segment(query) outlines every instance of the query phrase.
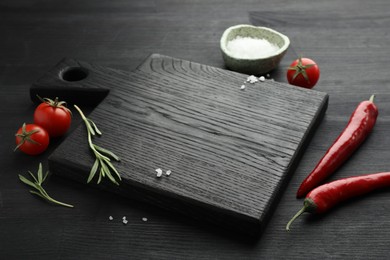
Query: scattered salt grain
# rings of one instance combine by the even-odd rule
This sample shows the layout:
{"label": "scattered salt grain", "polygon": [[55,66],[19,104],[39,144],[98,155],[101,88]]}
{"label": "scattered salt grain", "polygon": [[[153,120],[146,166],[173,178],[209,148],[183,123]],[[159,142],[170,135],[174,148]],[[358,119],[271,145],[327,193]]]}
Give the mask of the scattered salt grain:
{"label": "scattered salt grain", "polygon": [[145,217],[143,217],[142,220],[143,221],[145,222],[149,220]]}
{"label": "scattered salt grain", "polygon": [[167,170],[165,174],[167,175],[165,176],[169,176],[171,174],[171,170]]}
{"label": "scattered salt grain", "polygon": [[266,74],[266,77],[269,78],[270,78],[270,74]]}
{"label": "scattered salt grain", "polygon": [[126,216],[123,216],[122,219],[125,220],[126,220]]}
{"label": "scattered salt grain", "polygon": [[[258,77],[260,78],[255,77],[257,76],[252,75],[248,76],[245,82],[245,83],[256,84],[254,83],[261,81],[259,82],[263,82],[265,81],[265,77],[263,76]],[[247,87],[246,86],[244,83],[243,85],[241,85],[240,89],[243,90]],[[267,77],[269,77],[269,74],[267,74]]]}
{"label": "scattered salt grain", "polygon": [[109,220],[112,221],[113,219],[113,217],[111,216],[109,216]]}
{"label": "scattered salt grain", "polygon": [[259,79],[259,81],[264,82],[265,81],[265,77],[264,76],[260,76]]}
{"label": "scattered salt grain", "polygon": [[248,75],[246,82],[248,82],[252,84],[256,83],[257,81],[258,83],[258,80],[256,76],[252,75],[250,75],[249,77]]}
{"label": "scattered salt grain", "polygon": [[123,218],[123,222],[122,220],[123,224],[125,224],[125,226],[128,222],[128,220],[124,219]]}
{"label": "scattered salt grain", "polygon": [[233,57],[240,58],[255,59],[259,58],[263,58],[271,55],[280,48],[278,46],[271,43],[265,39],[258,39],[250,37],[243,37],[239,36],[232,40],[227,43],[227,49]]}
{"label": "scattered salt grain", "polygon": [[155,170],[157,173],[157,175],[156,175],[158,178],[161,177],[163,172],[161,168],[159,168]]}

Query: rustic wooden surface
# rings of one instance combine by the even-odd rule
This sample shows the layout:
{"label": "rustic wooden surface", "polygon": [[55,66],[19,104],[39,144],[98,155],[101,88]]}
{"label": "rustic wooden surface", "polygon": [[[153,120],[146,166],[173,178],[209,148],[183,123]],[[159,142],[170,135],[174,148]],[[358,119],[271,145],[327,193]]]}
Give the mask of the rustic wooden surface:
{"label": "rustic wooden surface", "polygon": [[[97,101],[93,113],[89,116],[105,134],[96,141],[98,145],[116,153],[122,160],[115,166],[123,178],[119,185],[97,185],[107,190],[134,199],[145,201],[177,213],[183,213],[198,220],[204,220],[227,229],[257,237],[262,232],[299,160],[327,108],[328,97],[326,93],[294,87],[268,79],[256,84],[248,84],[248,90],[239,89],[248,76],[196,63],[153,54],[134,72],[124,72],[67,59],[57,65],[38,82],[44,82],[45,89],[34,83],[31,89],[37,95],[51,98],[67,96],[77,98],[93,87],[99,95],[105,89],[109,91],[108,96],[101,102]],[[85,125],[81,124],[49,157],[49,169],[51,173],[67,177],[85,184],[94,160],[88,146]],[[156,168],[173,171],[171,177],[156,178]],[[82,100],[78,100],[78,105],[85,105]],[[77,77],[88,73],[85,78]],[[91,97],[96,93],[90,92]]]}
{"label": "rustic wooden surface", "polygon": [[[389,171],[390,88],[388,77],[388,55],[390,51],[389,16],[390,2],[384,0],[314,1],[305,0],[299,1],[205,1],[67,1],[35,1],[1,1],[0,6],[0,26],[3,38],[0,42],[1,135],[3,142],[0,152],[2,169],[0,176],[0,257],[6,259],[310,259],[315,257],[326,259],[387,259],[390,240],[390,192],[385,190],[345,203],[323,216],[315,217],[304,216],[295,222],[290,233],[284,232],[285,224],[302,205],[302,201],[295,199],[295,193],[300,183],[344,127],[355,106],[375,92],[380,114],[373,132],[360,149],[331,179],[372,172]],[[159,53],[222,68],[223,63],[218,47],[219,38],[226,27],[242,23],[249,23],[271,27],[289,36],[292,44],[280,66],[271,76],[278,81],[285,82],[285,69],[293,59],[300,55],[308,56],[318,61],[322,74],[316,89],[330,94],[329,106],[324,119],[305,153],[260,240],[254,242],[242,240],[216,231],[195,221],[158,210],[151,206],[133,201],[52,175],[46,185],[48,192],[58,199],[76,205],[74,209],[51,206],[28,193],[28,189],[17,179],[17,174],[36,169],[39,162],[43,162],[46,168],[48,156],[62,140],[55,140],[45,154],[33,158],[13,151],[14,145],[13,134],[23,122],[31,122],[34,106],[30,101],[29,90],[31,84],[63,57],[71,57],[97,64],[127,71],[134,70],[150,53]],[[125,215],[130,222],[125,226],[120,220]],[[81,120],[75,116],[74,126]],[[107,220],[110,215],[114,216],[114,221]]]}

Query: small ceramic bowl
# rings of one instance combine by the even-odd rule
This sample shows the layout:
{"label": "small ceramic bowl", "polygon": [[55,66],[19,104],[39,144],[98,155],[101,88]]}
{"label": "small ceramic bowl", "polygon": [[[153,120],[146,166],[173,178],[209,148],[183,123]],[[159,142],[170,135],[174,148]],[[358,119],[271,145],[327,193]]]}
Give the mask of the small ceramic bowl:
{"label": "small ceramic bowl", "polygon": [[[246,74],[259,75],[269,72],[277,67],[287,50],[290,44],[290,41],[288,37],[272,29],[265,27],[258,27],[250,25],[245,25],[243,24],[230,27],[224,31],[220,41],[220,46],[225,64],[228,69]],[[239,57],[239,54],[232,52],[228,47],[228,42],[237,38],[238,37],[250,37],[250,38],[266,40],[274,46],[276,46],[273,52],[261,57],[244,57]],[[254,54],[254,56],[260,56],[255,54]]]}

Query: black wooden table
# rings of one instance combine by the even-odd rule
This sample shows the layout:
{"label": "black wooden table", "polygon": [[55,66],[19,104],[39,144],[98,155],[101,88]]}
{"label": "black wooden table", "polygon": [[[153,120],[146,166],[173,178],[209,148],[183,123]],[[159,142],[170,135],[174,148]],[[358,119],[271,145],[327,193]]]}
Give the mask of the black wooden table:
{"label": "black wooden table", "polygon": [[[390,86],[388,82],[388,61],[390,53],[390,2],[384,0],[356,1],[271,1],[164,1],[39,1],[1,1],[0,6],[0,102],[1,130],[0,213],[0,259],[292,259],[297,258],[384,259],[388,257],[390,237],[390,190],[383,190],[343,204],[323,216],[311,217],[307,215],[296,221],[289,233],[285,231],[285,224],[302,205],[302,201],[295,198],[295,193],[299,185],[346,124],[352,111],[359,102],[375,94],[379,112],[378,121],[371,135],[353,157],[332,176],[330,180],[353,175],[390,170],[389,152],[390,106]],[[31,123],[35,105],[30,101],[29,90],[32,83],[61,59],[67,57],[131,72],[152,53],[157,53],[222,68],[224,64],[219,49],[219,39],[226,27],[243,23],[270,27],[287,35],[291,41],[291,46],[279,67],[270,74],[275,81],[286,82],[285,70],[292,60],[301,55],[316,59],[321,69],[321,78],[315,89],[329,94],[329,105],[324,118],[307,148],[262,236],[258,240],[246,239],[182,216],[146,204],[131,200],[53,175],[46,182],[47,191],[55,198],[76,205],[73,209],[53,206],[29,194],[27,187],[19,181],[18,174],[25,174],[28,170],[35,171],[40,161],[47,169],[47,158],[63,139],[55,140],[44,154],[34,157],[14,152],[14,134],[23,122]],[[75,115],[72,130],[80,123],[80,118]],[[121,222],[123,215],[128,221],[127,226]]]}

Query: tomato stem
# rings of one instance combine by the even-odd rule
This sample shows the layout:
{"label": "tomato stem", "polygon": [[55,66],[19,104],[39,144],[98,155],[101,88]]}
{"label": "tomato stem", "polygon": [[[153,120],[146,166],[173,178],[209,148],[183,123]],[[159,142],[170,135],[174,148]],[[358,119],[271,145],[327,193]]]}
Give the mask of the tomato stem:
{"label": "tomato stem", "polygon": [[306,69],[307,69],[315,65],[316,64],[311,64],[303,65],[301,56],[300,58],[299,56],[298,63],[298,64],[292,67],[287,68],[290,70],[294,70],[295,71],[295,75],[294,73],[292,80],[293,82],[301,73],[302,75],[309,84],[310,82],[309,78],[306,71]]}
{"label": "tomato stem", "polygon": [[54,100],[53,106],[56,107],[58,107],[59,101],[57,96]]}
{"label": "tomato stem", "polygon": [[41,145],[40,143],[32,139],[31,138],[32,135],[39,132],[39,130],[34,130],[27,132],[26,128],[26,124],[24,123],[22,126],[22,133],[14,135],[17,137],[19,137],[22,139],[19,144],[15,147],[14,152],[18,149],[27,141],[37,145]]}
{"label": "tomato stem", "polygon": [[60,108],[65,110],[70,113],[71,117],[72,115],[72,114],[71,110],[66,107],[66,104],[68,104],[64,101],[59,101],[59,98],[57,97],[53,100],[49,98],[42,98],[38,95],[36,95],[39,100],[43,103],[45,103],[49,105],[54,108]]}

